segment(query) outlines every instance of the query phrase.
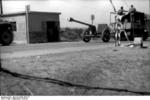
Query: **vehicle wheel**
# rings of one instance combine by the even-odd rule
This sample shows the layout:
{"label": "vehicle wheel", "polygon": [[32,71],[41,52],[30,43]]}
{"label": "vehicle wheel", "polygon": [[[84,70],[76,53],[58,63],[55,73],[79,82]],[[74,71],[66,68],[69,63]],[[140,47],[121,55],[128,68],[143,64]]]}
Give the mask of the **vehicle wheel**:
{"label": "vehicle wheel", "polygon": [[85,42],[89,42],[91,39],[90,35],[90,31],[88,29],[84,31],[83,36],[83,41]]}
{"label": "vehicle wheel", "polygon": [[149,34],[148,31],[146,32],[144,32],[143,36],[143,40],[146,41],[147,39]]}
{"label": "vehicle wheel", "polygon": [[13,39],[13,33],[8,30],[5,31],[0,34],[0,38],[2,45],[8,45],[12,43]]}
{"label": "vehicle wheel", "polygon": [[125,32],[121,32],[121,41],[127,41],[126,37],[124,33]]}
{"label": "vehicle wheel", "polygon": [[109,42],[110,38],[110,33],[108,29],[105,29],[102,33],[102,41],[105,42]]}
{"label": "vehicle wheel", "polygon": [[133,33],[129,32],[127,32],[128,37],[130,41],[133,41],[134,39]]}

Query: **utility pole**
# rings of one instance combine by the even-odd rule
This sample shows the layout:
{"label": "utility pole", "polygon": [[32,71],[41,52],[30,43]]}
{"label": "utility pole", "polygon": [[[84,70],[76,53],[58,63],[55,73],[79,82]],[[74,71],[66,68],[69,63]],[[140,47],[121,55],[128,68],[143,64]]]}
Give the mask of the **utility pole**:
{"label": "utility pole", "polygon": [[25,7],[26,17],[26,31],[27,43],[29,43],[29,15],[30,9],[30,5],[26,5]]}
{"label": "utility pole", "polygon": [[3,0],[0,0],[0,15],[4,14],[3,13],[2,1]]}
{"label": "utility pole", "polygon": [[149,1],[149,15],[150,13],[150,0]]}
{"label": "utility pole", "polygon": [[92,26],[93,24],[93,22],[95,18],[95,15],[93,13],[91,16]]}

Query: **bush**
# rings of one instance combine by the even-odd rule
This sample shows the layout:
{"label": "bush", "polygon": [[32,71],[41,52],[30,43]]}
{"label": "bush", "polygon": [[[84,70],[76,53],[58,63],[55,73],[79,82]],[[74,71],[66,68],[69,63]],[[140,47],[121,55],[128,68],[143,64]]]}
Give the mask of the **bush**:
{"label": "bush", "polygon": [[61,41],[79,41],[83,38],[81,36],[84,29],[80,28],[62,28],[60,32],[60,37]]}

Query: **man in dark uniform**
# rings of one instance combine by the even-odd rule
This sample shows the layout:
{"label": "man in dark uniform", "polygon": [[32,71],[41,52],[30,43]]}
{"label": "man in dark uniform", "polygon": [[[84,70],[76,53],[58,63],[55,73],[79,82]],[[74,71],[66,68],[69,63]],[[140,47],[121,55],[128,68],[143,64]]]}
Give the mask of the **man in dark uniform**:
{"label": "man in dark uniform", "polygon": [[125,10],[124,9],[122,5],[121,7],[117,12],[116,19],[119,19],[121,22],[121,20],[123,16],[124,14],[125,16],[125,12],[129,12]]}
{"label": "man in dark uniform", "polygon": [[118,10],[117,14],[120,15],[125,15],[125,13],[123,13],[128,11],[124,10],[123,6],[120,6],[122,7]]}
{"label": "man in dark uniform", "polygon": [[137,12],[136,11],[136,10],[132,4],[130,10],[129,8],[129,13]]}

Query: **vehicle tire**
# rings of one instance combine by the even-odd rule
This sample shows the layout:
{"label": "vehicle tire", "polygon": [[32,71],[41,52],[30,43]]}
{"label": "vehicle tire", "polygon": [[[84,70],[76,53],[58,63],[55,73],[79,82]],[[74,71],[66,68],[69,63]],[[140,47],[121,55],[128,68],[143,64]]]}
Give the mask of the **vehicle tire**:
{"label": "vehicle tire", "polygon": [[109,42],[110,38],[110,33],[109,29],[104,29],[104,31],[102,33],[102,37],[101,37],[103,42]]}
{"label": "vehicle tire", "polygon": [[2,45],[7,46],[5,45],[10,45],[12,43],[13,39],[13,33],[11,31],[7,30],[3,31],[0,35],[0,38]]}
{"label": "vehicle tire", "polygon": [[121,32],[121,41],[127,41],[126,37],[124,33],[125,32]]}
{"label": "vehicle tire", "polygon": [[[90,31],[88,29],[84,31],[83,34],[83,41],[85,42],[89,42],[91,39],[90,35]],[[87,35],[88,35],[88,36],[87,37]]]}
{"label": "vehicle tire", "polygon": [[127,33],[129,40],[129,41],[133,41],[134,40],[134,36],[132,32],[127,32]]}
{"label": "vehicle tire", "polygon": [[143,37],[143,41],[146,41],[148,37],[149,34],[148,31],[146,32],[144,32]]}

